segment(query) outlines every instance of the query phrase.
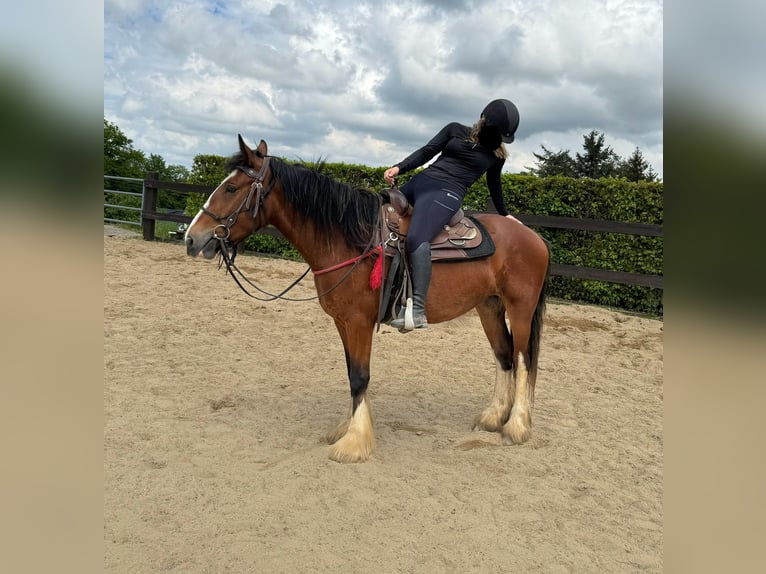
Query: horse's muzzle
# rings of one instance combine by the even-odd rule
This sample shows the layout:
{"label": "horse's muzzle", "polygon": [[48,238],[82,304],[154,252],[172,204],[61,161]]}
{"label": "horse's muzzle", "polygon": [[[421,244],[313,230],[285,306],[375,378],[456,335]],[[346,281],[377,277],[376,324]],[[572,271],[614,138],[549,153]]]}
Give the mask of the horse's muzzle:
{"label": "horse's muzzle", "polygon": [[213,234],[207,234],[201,238],[187,233],[185,240],[188,255],[192,257],[197,257],[201,252],[205,259],[212,259],[217,253],[219,249],[219,243]]}

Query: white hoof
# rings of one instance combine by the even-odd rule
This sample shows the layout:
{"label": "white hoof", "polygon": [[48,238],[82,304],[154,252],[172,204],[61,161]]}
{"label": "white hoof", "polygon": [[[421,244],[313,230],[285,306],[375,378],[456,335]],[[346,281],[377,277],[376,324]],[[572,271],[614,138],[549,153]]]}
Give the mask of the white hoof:
{"label": "white hoof", "polygon": [[[346,463],[363,462],[369,459],[375,447],[375,440],[370,409],[365,396],[359,403],[353,415],[347,425],[347,431],[340,437],[334,440],[330,448],[329,458],[337,462]],[[341,424],[336,430],[336,434],[345,425]]]}
{"label": "white hoof", "polygon": [[517,445],[525,443],[531,435],[531,416],[527,413],[523,415],[512,415],[510,419],[502,428],[503,444],[513,444]]}

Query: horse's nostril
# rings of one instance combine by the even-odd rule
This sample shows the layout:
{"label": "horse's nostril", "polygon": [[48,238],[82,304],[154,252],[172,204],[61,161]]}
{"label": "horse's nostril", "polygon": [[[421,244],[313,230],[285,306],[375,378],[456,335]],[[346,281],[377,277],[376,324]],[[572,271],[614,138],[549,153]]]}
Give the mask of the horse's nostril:
{"label": "horse's nostril", "polygon": [[187,246],[191,246],[193,243],[193,238],[189,236],[188,235],[185,239],[185,242]]}

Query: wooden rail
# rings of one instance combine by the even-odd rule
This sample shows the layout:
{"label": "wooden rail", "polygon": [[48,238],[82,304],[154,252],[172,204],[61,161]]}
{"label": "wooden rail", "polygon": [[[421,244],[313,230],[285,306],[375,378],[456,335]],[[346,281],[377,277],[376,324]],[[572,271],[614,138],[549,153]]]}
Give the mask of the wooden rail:
{"label": "wooden rail", "polygon": [[[579,230],[591,232],[613,233],[655,237],[663,237],[663,225],[636,223],[527,214],[514,214],[518,219],[528,226],[547,228]],[[144,197],[142,215],[143,238],[151,242],[155,237],[155,221],[162,220],[189,224],[193,218],[189,216],[157,212],[157,201],[159,189],[185,193],[208,194],[215,188],[208,186],[159,181],[156,173],[147,173],[144,183]],[[663,276],[624,272],[562,264],[551,263],[551,274],[559,276],[662,289],[664,288]],[[274,236],[282,236],[274,227],[266,227],[257,232]],[[486,214],[494,212],[491,202],[487,202]],[[466,210],[467,214],[482,213]]]}

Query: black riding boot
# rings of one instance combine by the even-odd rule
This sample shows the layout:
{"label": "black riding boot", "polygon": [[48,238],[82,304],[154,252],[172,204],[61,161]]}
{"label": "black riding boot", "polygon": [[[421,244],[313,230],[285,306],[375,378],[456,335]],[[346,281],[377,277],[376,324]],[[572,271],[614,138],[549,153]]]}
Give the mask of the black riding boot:
{"label": "black riding boot", "polygon": [[[427,328],[428,324],[425,314],[425,307],[427,295],[431,277],[431,260],[430,245],[427,243],[422,243],[413,251],[409,253],[409,257],[413,289],[412,304],[414,329]],[[405,317],[400,313],[399,317],[390,323],[392,327],[397,328],[402,331],[408,330]]]}

